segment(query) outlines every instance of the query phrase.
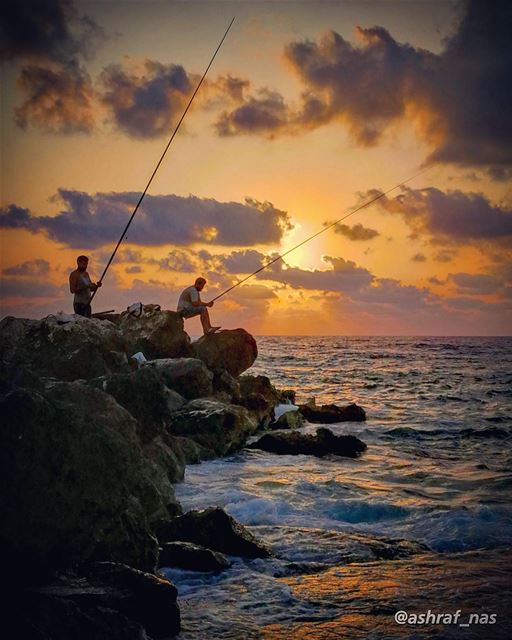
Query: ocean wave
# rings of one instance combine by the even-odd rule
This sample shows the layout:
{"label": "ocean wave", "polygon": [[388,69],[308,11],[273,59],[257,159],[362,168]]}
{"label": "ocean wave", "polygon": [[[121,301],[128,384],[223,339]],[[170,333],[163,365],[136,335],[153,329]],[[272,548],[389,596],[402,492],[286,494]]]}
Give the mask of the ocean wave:
{"label": "ocean wave", "polygon": [[336,520],[351,523],[371,523],[394,519],[404,518],[408,516],[409,510],[403,507],[383,502],[371,502],[352,500],[338,503],[328,509],[326,515]]}

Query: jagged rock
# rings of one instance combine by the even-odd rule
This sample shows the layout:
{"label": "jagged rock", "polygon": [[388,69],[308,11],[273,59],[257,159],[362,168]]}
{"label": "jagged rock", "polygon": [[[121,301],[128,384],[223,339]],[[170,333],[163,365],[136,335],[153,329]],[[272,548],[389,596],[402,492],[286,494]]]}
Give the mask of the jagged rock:
{"label": "jagged rock", "polygon": [[158,551],[157,541],[152,537],[151,521],[168,513],[167,504],[175,502],[172,486],[165,477],[163,470],[145,458],[139,444],[136,420],[108,394],[78,382],[59,382],[49,386],[43,394],[27,389],[14,389],[3,398],[0,408],[4,423],[0,432],[0,483],[3,488],[0,498],[2,521],[0,532],[0,557],[4,572],[19,575],[24,579],[89,559],[109,559],[130,564],[141,569],[153,569]]}
{"label": "jagged rock", "polygon": [[256,416],[259,422],[266,426],[274,417],[274,408],[279,402],[279,393],[272,385],[268,377],[260,375],[256,376],[252,375],[244,375],[239,378],[240,388],[240,397],[239,404],[245,407]]}
{"label": "jagged rock", "polygon": [[9,603],[3,602],[7,613],[3,617],[4,628],[10,630],[12,637],[34,640],[99,640],[149,640],[144,628],[118,611],[100,606],[87,605],[81,608],[69,597],[59,597],[36,592],[24,592],[20,593],[11,593]]}
{"label": "jagged rock", "polygon": [[321,457],[330,454],[353,458],[357,457],[367,448],[366,444],[353,435],[336,436],[327,428],[318,428],[315,436],[309,434],[305,435],[297,432],[265,434],[258,441],[247,446],[247,448],[264,450],[270,452],[285,455],[307,454]]}
{"label": "jagged rock", "polygon": [[213,373],[207,369],[203,362],[195,358],[164,358],[152,362],[144,366],[155,368],[164,383],[169,387],[188,399],[193,399],[208,396],[212,394],[212,387]]}
{"label": "jagged rock", "polygon": [[304,404],[299,406],[299,410],[306,419],[311,423],[326,424],[336,423],[346,421],[366,421],[366,415],[363,408],[354,403],[342,407],[332,404],[317,406],[314,398]]}
{"label": "jagged rock", "polygon": [[265,558],[271,555],[270,550],[260,542],[242,525],[220,508],[212,507],[199,511],[194,510],[161,525],[157,531],[158,538],[161,543],[178,541],[191,542],[229,555],[253,558]]}
{"label": "jagged rock", "polygon": [[[150,633],[152,638],[168,638],[180,632],[180,613],[177,604],[177,591],[174,585],[165,578],[138,571],[129,566],[108,562],[96,562],[82,567],[72,573],[60,574],[50,583],[24,593],[18,593],[18,600],[25,604],[22,619],[30,621],[43,635],[26,635],[16,637],[47,638],[66,640],[73,638],[107,640],[111,638],[147,640]],[[105,611],[112,616],[105,619]]]}
{"label": "jagged rock", "polygon": [[187,542],[170,542],[163,545],[160,553],[159,562],[159,567],[171,567],[203,572],[213,572],[217,573],[231,566],[231,562],[222,554],[202,546]]}
{"label": "jagged rock", "polygon": [[0,359],[40,376],[56,378],[69,381],[84,378],[92,378],[118,371],[130,371],[125,349],[125,342],[118,328],[111,322],[79,317],[76,321],[65,324],[59,324],[55,316],[49,316],[41,320],[33,320],[10,317],[4,318],[0,323]]}
{"label": "jagged rock", "polygon": [[158,471],[165,471],[165,479],[173,483],[181,482],[184,479],[185,467],[188,461],[186,456],[179,442],[173,440],[166,432],[154,438],[148,443],[142,446],[144,455],[151,463],[155,465],[155,476]]}
{"label": "jagged rock", "polygon": [[175,391],[168,388],[162,380],[163,376],[160,368],[147,365],[128,374],[116,374],[92,380],[90,384],[106,392],[114,397],[118,403],[126,409],[137,419],[139,437],[143,443],[148,442],[162,432],[172,413],[185,404],[185,399]]}
{"label": "jagged rock", "polygon": [[291,410],[284,413],[274,422],[270,424],[270,428],[275,430],[282,429],[296,429],[300,428],[305,425],[305,420],[302,414],[297,410]]}
{"label": "jagged rock", "polygon": [[109,587],[103,602],[103,606],[119,611],[145,628],[150,636],[156,638],[166,638],[178,634],[180,630],[180,612],[176,601],[177,597],[177,588],[165,578],[142,572],[125,565],[111,562],[96,562],[88,565],[81,567],[79,573],[84,576],[92,586]]}
{"label": "jagged rock", "polygon": [[203,336],[192,345],[195,356],[204,362],[208,368],[215,373],[225,371],[235,378],[253,365],[258,353],[255,339],[243,329],[223,330],[214,334]]}
{"label": "jagged rock", "polygon": [[225,455],[240,448],[246,440],[257,428],[257,424],[244,407],[229,405],[210,399],[198,399],[190,402],[172,415],[167,431],[172,435],[183,436],[192,439],[211,453],[208,457]]}
{"label": "jagged rock", "polygon": [[162,358],[175,358],[190,355],[190,339],[184,330],[183,320],[178,313],[171,311],[162,311],[155,308],[151,309],[149,304],[140,317],[136,317],[127,311],[121,314],[117,323],[127,345],[127,349],[130,356],[140,351],[149,359]]}
{"label": "jagged rock", "polygon": [[225,371],[215,373],[213,380],[213,384],[214,394],[216,398],[222,401],[235,404],[239,403],[240,397],[240,385],[238,380],[237,380],[226,371]]}

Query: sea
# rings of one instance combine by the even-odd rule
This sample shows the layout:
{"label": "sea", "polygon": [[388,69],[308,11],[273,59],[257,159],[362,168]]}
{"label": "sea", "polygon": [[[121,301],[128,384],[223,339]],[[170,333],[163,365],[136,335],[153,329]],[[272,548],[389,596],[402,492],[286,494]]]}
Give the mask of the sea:
{"label": "sea", "polygon": [[[248,373],[266,375],[278,389],[295,389],[298,404],[314,397],[318,404],[355,402],[366,410],[367,422],[326,425],[336,434],[353,434],[365,442],[368,448],[358,459],[281,455],[246,449],[228,457],[187,466],[184,481],[174,488],[184,510],[220,506],[273,550],[272,558],[251,560],[231,557],[232,568],[218,574],[163,569],[177,587],[182,619],[181,640],[234,639],[240,640],[432,638],[512,638],[512,337],[257,337],[259,356]],[[408,547],[398,539],[418,543],[409,554],[398,551]],[[313,434],[319,426],[307,423],[300,431]],[[280,404],[278,414],[296,407]],[[375,555],[373,549],[388,549]]]}

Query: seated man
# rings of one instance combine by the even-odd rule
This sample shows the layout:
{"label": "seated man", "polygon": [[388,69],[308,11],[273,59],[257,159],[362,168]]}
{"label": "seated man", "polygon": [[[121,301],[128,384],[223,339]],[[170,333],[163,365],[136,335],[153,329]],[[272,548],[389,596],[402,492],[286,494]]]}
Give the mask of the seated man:
{"label": "seated man", "polygon": [[210,321],[209,313],[207,307],[212,307],[214,302],[205,303],[201,301],[199,292],[202,291],[206,283],[205,278],[199,277],[192,286],[187,287],[181,294],[178,301],[177,310],[184,319],[200,315],[201,322],[203,327],[204,335],[212,334],[220,328],[220,326],[212,327]]}

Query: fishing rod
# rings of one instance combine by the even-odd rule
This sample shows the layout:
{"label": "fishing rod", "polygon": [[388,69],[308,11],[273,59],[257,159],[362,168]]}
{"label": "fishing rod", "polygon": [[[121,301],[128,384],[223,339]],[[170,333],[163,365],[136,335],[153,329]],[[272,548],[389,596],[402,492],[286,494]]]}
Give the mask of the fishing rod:
{"label": "fishing rod", "polygon": [[364,203],[334,222],[324,227],[320,230],[299,243],[282,254],[276,257],[252,273],[236,283],[211,300],[211,302],[214,302],[254,276],[278,261],[283,259],[287,255],[323,233],[327,231],[352,215],[374,203],[392,191],[411,181],[415,178],[427,171],[427,167],[410,177],[365,203]]}
{"label": "fishing rod", "polygon": [[[133,211],[123,231],[105,268],[100,278],[99,282],[101,284],[123,240],[153,180],[166,154],[184,119],[211,66],[227,35],[235,19],[235,15],[228,26],[201,78],[186,107],[171,136],[152,174]],[[94,289],[90,301],[91,303],[98,289]]]}

